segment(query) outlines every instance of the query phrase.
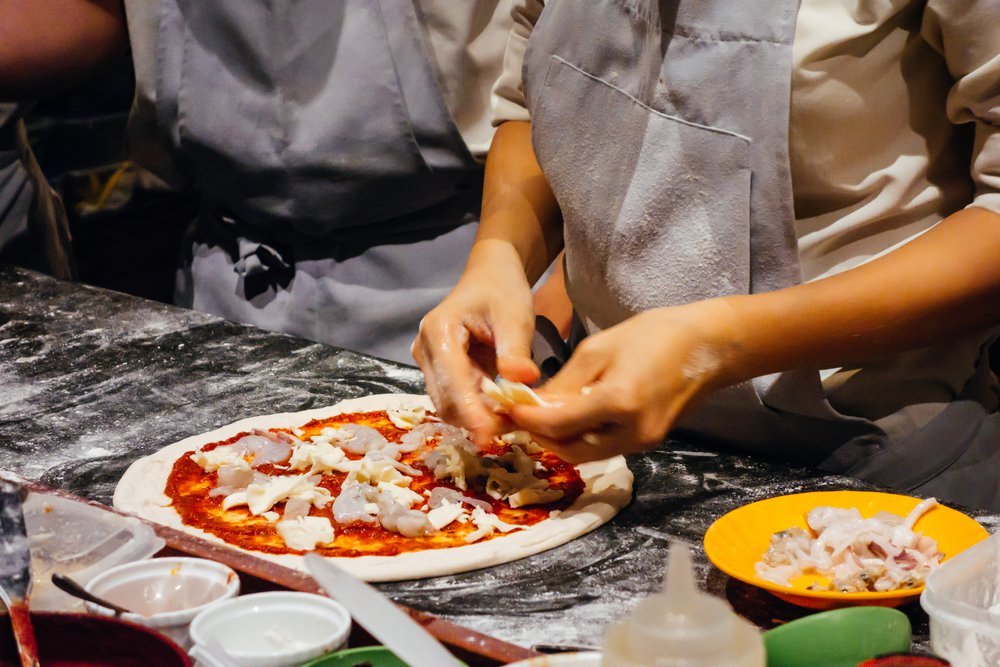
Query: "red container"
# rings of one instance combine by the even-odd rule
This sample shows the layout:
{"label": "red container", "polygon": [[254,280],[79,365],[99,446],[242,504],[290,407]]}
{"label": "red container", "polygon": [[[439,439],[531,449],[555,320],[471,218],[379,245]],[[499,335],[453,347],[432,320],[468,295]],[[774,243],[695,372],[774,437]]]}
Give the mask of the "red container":
{"label": "red container", "polygon": [[[39,649],[41,667],[191,667],[192,662],[179,646],[161,634],[147,628],[113,618],[61,613],[33,613],[31,616]],[[19,667],[19,661],[8,618],[0,615],[0,667]]]}

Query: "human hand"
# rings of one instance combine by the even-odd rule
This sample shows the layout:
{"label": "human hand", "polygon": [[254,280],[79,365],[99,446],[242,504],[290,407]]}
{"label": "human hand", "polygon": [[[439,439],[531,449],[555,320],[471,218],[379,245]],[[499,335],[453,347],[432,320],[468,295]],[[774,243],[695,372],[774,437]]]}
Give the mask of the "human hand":
{"label": "human hand", "polygon": [[425,376],[426,389],[443,420],[469,429],[478,443],[484,444],[507,429],[502,428],[503,419],[487,406],[480,388],[482,377],[493,378],[497,373],[510,380],[531,384],[539,378],[539,370],[531,360],[530,346],[534,328],[531,290],[518,257],[503,246],[486,243],[476,246],[468,268],[452,292],[434,309],[423,318],[411,352]]}
{"label": "human hand", "polygon": [[732,381],[729,367],[736,353],[735,316],[724,300],[716,299],[679,307],[654,309],[640,314],[583,341],[560,372],[538,392],[555,406],[513,406],[509,415],[518,427],[534,434],[541,444],[573,464],[647,450],[657,447],[682,412],[710,390]]}

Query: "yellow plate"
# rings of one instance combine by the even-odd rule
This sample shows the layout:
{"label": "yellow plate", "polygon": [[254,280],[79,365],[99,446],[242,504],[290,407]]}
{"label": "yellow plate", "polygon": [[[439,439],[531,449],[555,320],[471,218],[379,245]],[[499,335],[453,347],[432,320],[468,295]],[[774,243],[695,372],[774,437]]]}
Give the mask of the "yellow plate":
{"label": "yellow plate", "polygon": [[[754,566],[767,550],[773,533],[795,526],[808,529],[805,518],[807,512],[818,506],[857,508],[865,519],[882,510],[904,516],[920,502],[919,498],[886,493],[858,491],[830,491],[786,495],[755,502],[731,511],[714,522],[707,531],[704,540],[706,554],[714,565],[729,576],[764,589],[793,604],[814,609],[827,609],[857,605],[899,606],[922,593],[923,586],[902,590],[853,593],[806,590],[811,583],[825,580],[817,575],[805,575],[793,580],[791,588],[764,580],[756,575]],[[945,506],[939,506],[925,513],[914,526],[915,530],[935,539],[946,560],[987,537],[987,531],[971,517]]]}

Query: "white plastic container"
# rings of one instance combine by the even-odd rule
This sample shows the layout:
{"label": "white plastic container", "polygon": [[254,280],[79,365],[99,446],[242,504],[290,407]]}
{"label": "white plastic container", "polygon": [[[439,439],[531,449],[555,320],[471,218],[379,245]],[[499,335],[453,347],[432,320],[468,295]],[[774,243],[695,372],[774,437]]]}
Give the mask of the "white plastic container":
{"label": "white plastic container", "polygon": [[994,667],[1000,664],[1000,534],[997,534],[946,561],[929,576],[920,599],[921,605],[930,617],[930,639],[933,652],[947,659],[956,667]]}
{"label": "white plastic container", "polygon": [[211,606],[196,617],[191,623],[190,634],[194,645],[190,654],[207,667],[226,664],[215,656],[223,651],[229,664],[244,667],[291,667],[343,646],[351,629],[351,618],[345,607],[332,599],[316,594],[293,592],[268,592],[242,596]]}
{"label": "white plastic container", "polygon": [[601,667],[601,654],[598,652],[587,652],[565,653],[539,657],[516,662],[508,665],[507,667]]}
{"label": "white plastic container", "polygon": [[31,603],[33,610],[84,612],[82,601],[55,588],[51,581],[52,573],[57,572],[71,577],[78,583],[85,585],[99,573],[120,564],[149,558],[165,546],[164,540],[158,537],[150,526],[132,517],[128,517],[84,503],[67,499],[53,494],[30,493],[24,505],[25,520],[32,554],[32,583]]}
{"label": "white plastic container", "polygon": [[[119,565],[93,578],[85,587],[88,591],[110,602],[136,612],[123,614],[121,618],[159,631],[168,636],[184,649],[190,648],[189,627],[193,619],[210,605],[235,597],[239,593],[240,581],[236,572],[224,564],[198,558],[176,557],[172,558],[159,558]],[[87,607],[91,613],[111,615],[112,611],[88,602]]]}
{"label": "white plastic container", "polygon": [[676,542],[670,548],[665,585],[662,593],[649,596],[640,603],[629,617],[610,626],[604,634],[601,667],[763,667],[766,661],[762,635],[756,627],[736,614],[724,600],[701,592],[696,585],[689,549]]}

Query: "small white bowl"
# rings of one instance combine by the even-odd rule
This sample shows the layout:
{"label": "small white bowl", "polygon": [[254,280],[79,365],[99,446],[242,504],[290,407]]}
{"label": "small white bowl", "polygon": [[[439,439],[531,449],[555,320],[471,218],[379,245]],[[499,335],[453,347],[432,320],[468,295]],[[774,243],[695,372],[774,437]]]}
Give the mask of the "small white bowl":
{"label": "small white bowl", "polygon": [[193,653],[211,645],[216,650],[220,648],[236,663],[244,667],[284,667],[298,664],[327,652],[341,648],[345,643],[351,627],[351,619],[347,610],[338,602],[317,594],[279,591],[247,595],[210,607],[198,615],[191,623],[190,634],[195,646]]}
{"label": "small white bowl", "polygon": [[[237,573],[226,565],[205,559],[177,557],[173,558],[159,558],[123,564],[109,569],[88,582],[85,588],[91,593],[135,612],[122,614],[122,619],[161,631],[187,650],[190,646],[188,626],[199,613],[218,602],[232,598],[238,594],[240,583]],[[88,610],[95,614],[112,615],[112,611],[92,603],[87,603]]]}

